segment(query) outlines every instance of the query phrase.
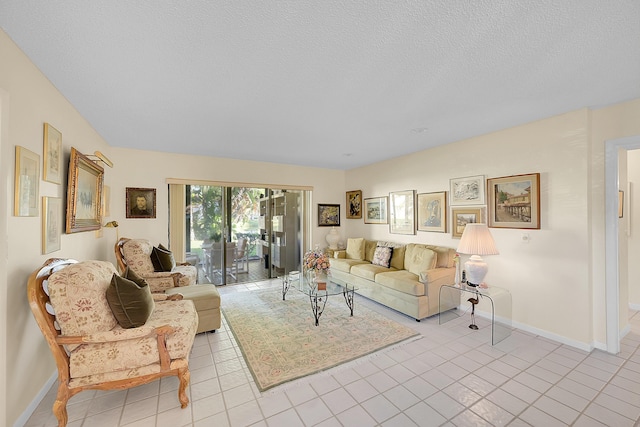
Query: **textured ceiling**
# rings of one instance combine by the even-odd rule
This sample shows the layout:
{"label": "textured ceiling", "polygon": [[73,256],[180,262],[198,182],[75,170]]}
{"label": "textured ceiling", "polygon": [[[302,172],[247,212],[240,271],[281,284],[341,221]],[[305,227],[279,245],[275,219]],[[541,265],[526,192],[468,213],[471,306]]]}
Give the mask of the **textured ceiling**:
{"label": "textured ceiling", "polygon": [[0,0],[0,26],[111,146],[343,169],[348,169],[584,107],[597,107],[640,97],[640,1],[636,0],[464,0],[416,0],[394,1],[348,0],[298,1],[204,0],[182,1],[135,0],[102,1]]}

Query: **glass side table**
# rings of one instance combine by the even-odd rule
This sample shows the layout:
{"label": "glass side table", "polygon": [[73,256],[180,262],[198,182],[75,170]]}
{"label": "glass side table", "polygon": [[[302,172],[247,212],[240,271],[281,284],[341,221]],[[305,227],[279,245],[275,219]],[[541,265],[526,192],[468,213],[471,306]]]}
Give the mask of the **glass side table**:
{"label": "glass side table", "polygon": [[[474,287],[468,286],[464,285],[444,285],[440,288],[439,295],[439,324],[443,324],[447,322],[467,314],[467,310],[456,309],[463,304],[470,304],[466,301],[471,298],[478,300],[477,305],[481,311],[488,311],[490,315],[491,325],[491,344],[494,345],[503,340],[511,334],[512,326],[512,300],[510,292],[506,289],[494,286],[486,288]],[[472,319],[472,325],[476,325]],[[475,312],[476,307],[472,305]]]}

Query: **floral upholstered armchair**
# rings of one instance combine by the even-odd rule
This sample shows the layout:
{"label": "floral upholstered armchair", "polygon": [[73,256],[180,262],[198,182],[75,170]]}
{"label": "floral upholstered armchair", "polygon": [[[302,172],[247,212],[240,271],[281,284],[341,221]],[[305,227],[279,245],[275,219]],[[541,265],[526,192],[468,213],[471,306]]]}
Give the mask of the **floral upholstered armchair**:
{"label": "floral upholstered armchair", "polygon": [[[74,395],[87,389],[124,389],[147,383],[166,376],[177,376],[179,380],[178,396],[182,409],[188,405],[187,388],[190,378],[188,359],[195,337],[198,319],[193,302],[189,300],[171,300],[165,295],[156,295],[145,304],[150,308],[143,319],[138,319],[140,326],[121,325],[123,312],[116,310],[116,301],[125,301],[122,293],[113,298],[108,297],[114,288],[119,294],[123,289],[123,279],[117,273],[113,264],[102,261],[87,261],[78,263],[74,260],[52,258],[30,275],[27,290],[28,299],[33,315],[45,338],[54,357],[58,373],[58,388],[53,410],[60,426],[65,426],[68,419],[66,407],[68,400]],[[126,281],[135,284],[130,288],[149,293],[148,286],[138,286],[132,281]],[[125,321],[131,317],[124,306]]]}
{"label": "floral upholstered armchair", "polygon": [[[152,244],[146,239],[138,239],[120,238],[115,247],[115,253],[120,272],[123,273],[128,267],[149,283],[152,292],[157,293],[161,293],[171,288],[192,285],[197,282],[197,268],[189,264],[180,264],[164,265],[164,271],[158,271],[151,257],[156,254],[158,248],[154,248]],[[169,251],[160,251],[165,253]]]}

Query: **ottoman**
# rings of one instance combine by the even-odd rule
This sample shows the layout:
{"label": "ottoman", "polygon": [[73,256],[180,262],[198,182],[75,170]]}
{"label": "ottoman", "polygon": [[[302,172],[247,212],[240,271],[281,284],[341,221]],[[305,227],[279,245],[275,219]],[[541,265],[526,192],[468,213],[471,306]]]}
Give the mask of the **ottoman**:
{"label": "ottoman", "polygon": [[199,323],[196,333],[210,331],[214,331],[220,328],[221,324],[220,295],[215,285],[211,284],[196,284],[192,285],[172,288],[166,290],[165,294],[169,295],[176,294],[182,294],[184,299],[192,300],[198,313]]}

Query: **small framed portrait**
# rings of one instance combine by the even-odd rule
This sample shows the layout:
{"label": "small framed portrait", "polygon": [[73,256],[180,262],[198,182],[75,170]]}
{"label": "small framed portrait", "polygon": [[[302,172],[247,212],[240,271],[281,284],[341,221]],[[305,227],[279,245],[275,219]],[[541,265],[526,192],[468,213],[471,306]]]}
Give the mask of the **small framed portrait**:
{"label": "small framed portrait", "polygon": [[433,193],[423,193],[417,195],[417,200],[418,210],[417,214],[418,218],[417,231],[446,232],[447,219],[446,216],[447,209],[446,202],[446,192],[435,192]]}
{"label": "small framed portrait", "polygon": [[362,219],[362,190],[356,190],[354,191],[350,191],[346,193],[346,200],[347,210],[346,219]]}
{"label": "small framed portrait", "polygon": [[518,175],[487,179],[489,216],[487,226],[495,228],[540,229],[540,173],[531,173],[533,174]]}
{"label": "small framed portrait", "polygon": [[126,187],[126,218],[156,218],[156,188],[136,188]]}
{"label": "small framed portrait", "polygon": [[318,226],[340,226],[340,204],[318,204]]}
{"label": "small framed portrait", "polygon": [[452,208],[452,238],[461,238],[467,224],[472,223],[483,223],[483,207],[470,207],[466,208]]}
{"label": "small framed portrait", "polygon": [[385,196],[381,197],[370,198],[364,199],[364,212],[365,216],[364,221],[365,224],[388,224],[388,197]]}

